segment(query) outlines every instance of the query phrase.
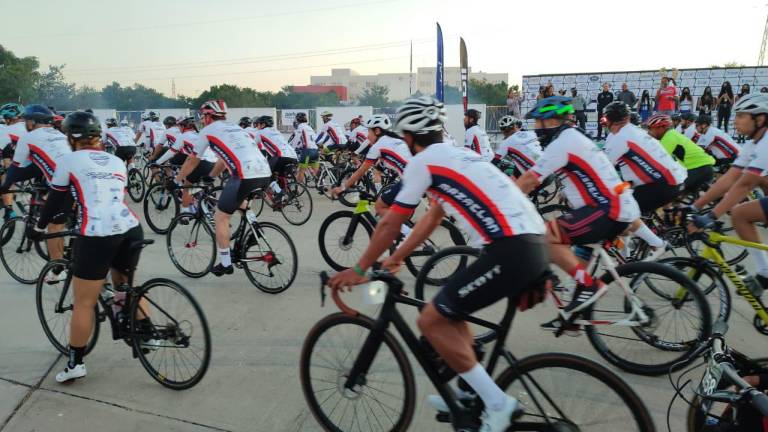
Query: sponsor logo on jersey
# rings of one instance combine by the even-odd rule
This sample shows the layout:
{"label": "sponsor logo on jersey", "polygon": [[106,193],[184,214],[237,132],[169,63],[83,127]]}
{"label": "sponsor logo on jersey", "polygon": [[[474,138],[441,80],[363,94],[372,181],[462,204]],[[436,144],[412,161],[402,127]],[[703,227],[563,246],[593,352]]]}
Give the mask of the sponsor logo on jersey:
{"label": "sponsor logo on jersey", "polygon": [[104,166],[108,164],[110,159],[109,155],[105,153],[99,152],[88,152],[88,157],[95,163],[100,166]]}
{"label": "sponsor logo on jersey", "polygon": [[501,273],[500,265],[497,264],[492,268],[485,273],[480,276],[458,290],[458,295],[460,298],[464,298],[493,279],[496,276],[500,275]]}

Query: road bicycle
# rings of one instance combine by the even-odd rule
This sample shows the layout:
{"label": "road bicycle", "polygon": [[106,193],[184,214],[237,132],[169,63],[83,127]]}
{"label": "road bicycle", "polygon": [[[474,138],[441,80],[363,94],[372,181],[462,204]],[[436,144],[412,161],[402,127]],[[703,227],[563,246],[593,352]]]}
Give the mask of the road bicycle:
{"label": "road bicycle", "polygon": [[[44,203],[41,197],[43,193],[47,191],[47,187],[41,183],[28,183],[28,186],[23,186],[17,189],[4,192],[10,194],[14,194],[14,201],[18,208],[20,216],[12,218],[4,222],[0,229],[0,262],[11,277],[20,283],[30,285],[36,282],[41,270],[48,259],[47,247],[43,241],[34,241],[27,236],[25,228],[27,224],[35,223]],[[23,197],[28,195],[28,199]]]}
{"label": "road bicycle", "polygon": [[[438,421],[451,423],[454,430],[467,431],[476,430],[483,407],[481,399],[459,400],[450,382],[455,376],[425,339],[417,337],[398,310],[398,304],[422,308],[423,302],[403,295],[403,282],[385,272],[373,272],[370,286],[357,288],[382,298],[376,317],[368,317],[346,305],[336,290],[331,291],[332,299],[341,311],[322,318],[308,333],[303,344],[300,361],[300,378],[305,399],[315,419],[328,431],[406,431],[413,420],[416,404],[416,384],[413,370],[402,344],[389,330],[393,327],[451,411],[437,416]],[[506,311],[499,324],[470,316],[461,316],[462,319],[493,330],[494,337],[476,341],[474,349],[479,359],[505,392],[517,398],[525,411],[507,431],[577,432],[582,430],[599,431],[656,431],[647,408],[635,392],[617,375],[595,362],[576,355],[561,353],[545,353],[519,359],[506,348],[505,344],[516,309],[513,301],[509,298]],[[321,305],[325,299],[328,274],[321,273]],[[485,355],[486,347],[493,342],[489,355]],[[548,283],[543,277],[540,284]]]}
{"label": "road bicycle", "polygon": [[[558,319],[559,327],[555,335],[577,335],[583,330],[594,348],[604,359],[621,369],[635,374],[655,376],[668,373],[670,367],[683,367],[697,348],[711,333],[712,320],[709,306],[698,286],[682,272],[670,266],[653,262],[632,262],[617,264],[608,252],[611,243],[592,245],[587,267],[593,278],[601,280],[609,289],[600,299],[567,322]],[[441,287],[452,277],[472,264],[482,252],[475,248],[464,246],[443,249],[429,258],[418,274],[415,285],[415,297],[420,300],[429,300],[437,294],[437,290],[427,288],[431,285]],[[570,279],[564,283],[557,282],[551,296],[553,304],[560,310],[569,303],[576,285]],[[687,294],[680,299],[673,297],[683,287]],[[484,316],[498,312],[491,309]]]}
{"label": "road bicycle", "polygon": [[333,198],[332,193],[333,188],[339,186],[343,174],[351,163],[347,161],[336,164],[332,163],[332,157],[321,153],[318,170],[314,174],[312,169],[306,169],[304,175],[304,183],[306,187],[316,189],[319,194],[324,195],[329,198]]}
{"label": "road bicycle", "polygon": [[127,170],[126,189],[131,200],[137,203],[142,202],[147,187],[145,178],[142,173],[141,169],[137,168],[135,164],[133,166],[129,166],[126,164],[128,166]]}
{"label": "road bicycle", "polygon": [[[86,349],[86,353],[93,349],[98,339],[100,323],[109,321],[113,340],[122,340],[132,348],[133,357],[138,359],[151,377],[164,386],[176,390],[188,389],[197,384],[205,375],[210,362],[211,350],[211,338],[205,314],[193,295],[177,282],[162,278],[153,278],[138,286],[134,286],[134,276],[141,249],[155,242],[149,239],[132,242],[129,247],[133,255],[132,266],[128,274],[128,283],[116,287],[106,284],[100,295],[94,311],[94,327]],[[73,308],[71,245],[65,249],[65,259],[51,261],[42,268],[36,287],[35,300],[38,317],[47,338],[60,353],[67,355],[70,322]],[[46,277],[50,272],[58,275],[63,272],[67,275],[63,280],[51,283],[46,282]],[[70,241],[75,234],[70,231],[43,236],[47,238],[70,236]],[[140,321],[149,317],[149,321]]]}
{"label": "road bicycle", "polygon": [[143,208],[146,223],[152,231],[158,234],[166,234],[170,224],[174,217],[179,214],[181,199],[181,191],[173,185],[175,181],[175,176],[174,167],[170,165],[163,165],[159,166],[152,164],[146,167],[158,167],[157,171],[154,175],[149,187],[144,197]]}
{"label": "road bicycle", "polygon": [[[241,216],[238,224],[231,234],[233,240],[231,256],[233,265],[244,270],[249,281],[260,290],[272,294],[283,292],[291,286],[297,274],[298,258],[294,244],[288,233],[275,223],[259,221],[255,213],[248,208],[248,204],[262,192],[254,191],[246,200],[246,207],[236,210]],[[167,249],[172,262],[177,269],[188,277],[198,278],[207,275],[212,269],[217,256],[213,215],[217,202],[214,193],[217,188],[206,184],[198,195],[198,206],[194,213],[182,213],[175,217],[170,224],[166,238]]]}
{"label": "road bicycle", "polygon": [[275,193],[271,186],[261,191],[254,203],[252,210],[255,212],[256,216],[260,216],[265,205],[275,211],[279,211],[290,224],[299,226],[304,224],[311,218],[313,207],[313,203],[311,195],[307,187],[297,182],[295,176],[296,164],[286,168],[287,175],[273,175],[273,180],[276,181],[281,190],[279,194]]}

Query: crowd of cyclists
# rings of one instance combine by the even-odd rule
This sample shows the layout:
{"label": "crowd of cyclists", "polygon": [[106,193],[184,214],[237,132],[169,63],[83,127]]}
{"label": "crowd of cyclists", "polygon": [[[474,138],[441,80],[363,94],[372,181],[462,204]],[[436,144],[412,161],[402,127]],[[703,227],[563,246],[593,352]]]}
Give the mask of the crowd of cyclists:
{"label": "crowd of cyclists", "polygon": [[[374,211],[379,219],[368,245],[355,265],[331,277],[329,287],[343,290],[367,282],[374,266],[397,274],[408,255],[424,243],[446,217],[455,222],[467,237],[467,243],[482,250],[477,260],[450,279],[420,314],[416,324],[435,351],[470,387],[485,406],[480,431],[505,431],[520,414],[522,405],[498,386],[477,358],[470,324],[458,319],[510,297],[528,309],[544,299],[536,284],[554,263],[576,282],[571,301],[541,327],[554,332],[569,326],[607,291],[603,281],[593,276],[582,256],[584,246],[621,239],[625,254],[643,241],[651,252],[643,259],[654,261],[672,248],[641,216],[674,208],[687,215],[689,232],[711,229],[728,213],[739,238],[761,244],[757,223],[768,223],[768,198],[751,199],[755,191],[768,187],[768,94],[756,93],[743,96],[733,107],[736,131],[747,139],[741,144],[713,125],[711,115],[651,115],[643,124],[623,101],[608,103],[600,120],[609,135],[601,147],[577,126],[571,97],[545,96],[522,119],[507,115],[497,122],[503,139],[494,146],[481,125],[481,112],[471,109],[464,112],[465,141],[457,145],[445,130],[446,114],[444,104],[428,96],[406,100],[394,117],[381,114],[351,120],[348,131],[333,120],[332,112],[321,112],[322,123],[315,132],[304,113],[297,114],[292,135],[286,139],[270,116],[243,117],[236,123],[227,119],[227,104],[221,99],[203,103],[197,116],[164,117],[149,111],[135,131],[113,117],[102,121],[90,112],[78,111],[62,116],[48,106],[9,103],[0,107],[0,142],[4,171],[1,187],[5,220],[16,217],[10,192],[14,184],[33,179],[49,186],[42,213],[25,228],[30,239],[41,239],[73,222],[79,234],[72,251],[72,276],[76,293],[69,337],[69,361],[55,379],[62,383],[86,376],[84,354],[93,324],[93,310],[108,273],[116,286],[123,282],[130,263],[128,244],[143,237],[140,219],[125,201],[126,176],[138,154],[146,154],[154,173],[175,165],[175,188],[182,188],[181,213],[193,212],[197,202],[186,187],[228,174],[219,195],[214,220],[218,262],[211,270],[216,277],[233,274],[230,219],[255,191],[271,189],[279,201],[283,191],[275,176],[292,174],[300,184],[316,173],[321,159],[344,153],[352,156],[357,168],[332,188],[336,197],[354,189],[364,176],[373,174],[376,196]],[[569,211],[545,221],[530,197],[555,184]],[[744,280],[756,294],[768,288],[768,254],[753,251],[756,273]],[[51,260],[62,256],[63,239],[47,240]],[[428,204],[413,225],[409,223],[426,195]],[[397,180],[381,186],[382,169]],[[436,396],[429,401],[438,409],[445,404]],[[755,384],[765,391],[768,381],[764,376]]]}

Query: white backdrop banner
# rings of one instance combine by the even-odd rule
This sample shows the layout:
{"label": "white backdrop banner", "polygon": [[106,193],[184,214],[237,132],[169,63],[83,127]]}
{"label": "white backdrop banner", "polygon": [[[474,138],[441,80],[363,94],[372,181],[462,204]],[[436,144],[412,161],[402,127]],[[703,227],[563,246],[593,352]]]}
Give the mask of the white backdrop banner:
{"label": "white backdrop banner", "polygon": [[281,109],[281,124],[284,126],[282,127],[291,129],[296,116],[299,113],[303,113],[308,115],[310,109]]}
{"label": "white backdrop banner", "polygon": [[229,108],[228,110],[227,117],[228,121],[235,123],[239,122],[240,118],[245,117],[251,118],[265,115],[270,116],[277,121],[276,116],[276,108],[265,108],[261,107],[259,108]]}
{"label": "white backdrop banner", "polygon": [[322,124],[322,120],[320,114],[325,111],[330,111],[333,115],[333,119],[335,122],[343,127],[347,125],[352,119],[362,115],[365,120],[373,114],[373,108],[370,106],[350,106],[348,107],[317,107],[315,111],[317,128],[319,129]]}

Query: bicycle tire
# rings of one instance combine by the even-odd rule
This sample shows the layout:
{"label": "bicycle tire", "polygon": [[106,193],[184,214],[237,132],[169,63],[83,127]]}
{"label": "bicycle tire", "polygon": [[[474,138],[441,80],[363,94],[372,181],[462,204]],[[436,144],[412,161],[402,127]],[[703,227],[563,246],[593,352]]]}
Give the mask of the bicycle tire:
{"label": "bicycle tire", "polygon": [[[647,408],[641,399],[624,380],[610,370],[591,360],[580,356],[563,353],[545,353],[534,355],[524,358],[502,371],[496,381],[500,388],[506,392],[517,380],[522,383],[534,381],[534,385],[522,386],[523,390],[527,389],[542,391],[543,385],[531,379],[531,374],[537,370],[558,368],[580,372],[602,383],[609,390],[613,390],[632,414],[628,418],[620,413],[611,412],[613,418],[622,423],[615,427],[601,430],[611,430],[651,432],[656,431],[653,420]],[[535,421],[540,422],[544,416],[538,410],[534,403],[530,405],[522,416],[516,420],[516,425]],[[590,414],[600,418],[599,410],[595,411],[596,404],[591,404],[589,398],[585,398],[578,401]],[[517,394],[512,394],[525,405],[525,401],[531,398],[525,390]],[[542,429],[533,427],[525,430],[561,430],[555,427]],[[546,410],[550,418],[555,418],[556,410]],[[561,388],[556,388],[547,395],[560,394]],[[637,428],[631,429],[627,422],[633,420]],[[563,386],[561,382],[552,384],[559,387]],[[574,430],[571,426],[562,430]],[[521,381],[520,376],[528,378]],[[571,422],[565,422],[570,426]]]}
{"label": "bicycle tire", "polygon": [[[360,250],[359,253],[352,254],[350,261],[341,263],[332,257],[328,250],[329,245],[326,242],[326,235],[331,224],[340,219],[350,219],[349,224],[354,214],[352,211],[342,210],[329,215],[323,222],[319,230],[318,238],[318,242],[321,254],[327,264],[336,271],[342,271],[352,266],[360,256],[365,249]],[[366,247],[373,233],[373,227],[361,216],[358,222],[363,228],[367,234],[367,238]],[[351,248],[355,242],[354,238],[349,245],[342,244],[343,235],[336,240],[340,247],[344,247]],[[344,227],[349,226],[346,223]]]}
{"label": "bicycle tire", "polygon": [[[359,194],[354,192],[350,192],[348,193],[340,194],[338,198],[339,202],[343,204],[344,206],[352,208],[356,207],[357,203],[359,200]],[[340,176],[341,178],[340,184],[346,184],[346,182],[357,169],[353,169],[347,170]],[[361,183],[365,181],[364,179],[361,179]]]}
{"label": "bicycle tire", "polygon": [[[664,341],[659,342],[656,335],[648,335],[644,328],[630,327],[635,336],[641,341],[659,352],[676,352],[681,354],[670,360],[659,363],[643,364],[628,360],[608,347],[601,337],[597,329],[605,327],[594,325],[586,326],[586,332],[591,344],[602,357],[615,366],[628,372],[648,376],[658,376],[683,367],[693,360],[691,356],[701,343],[708,339],[712,331],[712,319],[708,304],[695,282],[679,271],[669,266],[655,262],[632,262],[615,267],[617,274],[623,277],[633,275],[630,287],[642,276],[654,274],[666,277],[688,290],[692,301],[701,317],[701,322],[695,339],[683,341],[674,344]],[[601,310],[597,307],[606,299],[605,295],[585,309],[583,316],[588,320],[592,320],[595,312]],[[609,285],[613,280],[612,275],[607,271],[601,278],[604,284]],[[630,307],[625,297],[623,304],[623,314],[628,313]],[[617,328],[622,326],[604,326]],[[605,307],[604,301],[601,307]]]}
{"label": "bicycle tire", "polygon": [[[746,248],[726,243],[720,243],[719,252],[725,260],[729,266],[734,266],[742,262],[750,254]],[[692,257],[700,256],[699,249],[695,248],[693,244],[699,244],[701,243],[697,240],[692,241],[688,238],[685,244],[687,250]],[[739,250],[739,252],[733,256],[729,256],[732,248]],[[727,245],[729,253],[728,254],[721,248]]]}
{"label": "bicycle tire", "polygon": [[[71,262],[63,259],[50,261],[43,269],[36,284],[35,297],[36,308],[37,314],[45,335],[49,341],[60,354],[69,355],[69,324],[71,317],[71,309],[60,313],[64,316],[65,322],[60,332],[51,328],[51,321],[54,319],[46,313],[46,308],[43,291],[49,291],[55,288],[54,285],[60,286],[62,291],[66,290],[71,299],[72,293],[70,289],[72,279],[71,266]],[[100,324],[99,307],[97,303],[94,312],[94,326],[89,341],[86,345],[85,354],[90,353],[97,343],[100,329]],[[50,284],[45,281],[45,276],[48,272],[64,266],[63,270],[68,272],[66,279],[55,284]],[[58,294],[50,298],[57,302],[60,298],[62,294]],[[57,314],[54,310],[50,314]]]}
{"label": "bicycle tire", "polygon": [[[286,221],[295,226],[300,226],[306,223],[311,218],[313,210],[313,201],[309,190],[304,186],[295,182],[293,182],[286,185],[284,196],[288,200],[283,202],[280,210]],[[286,209],[294,208],[299,209],[298,213],[301,217],[295,218],[289,215],[295,214],[291,212],[286,213]],[[309,211],[302,213],[301,209],[302,205],[300,200],[305,199],[308,201],[302,206]]]}
{"label": "bicycle tire", "polygon": [[[188,213],[181,213],[174,218],[169,227],[166,236],[166,246],[171,261],[178,270],[186,276],[193,278],[200,278],[208,274],[215,264],[216,252],[215,234],[206,221],[196,215]],[[181,231],[182,227],[186,227],[190,224],[192,224],[191,230],[194,231],[194,241],[190,241],[189,237],[184,243],[184,248],[197,249],[198,243],[199,235],[203,235],[210,239],[211,245],[210,255],[207,266],[203,269],[190,269],[181,263],[179,257],[182,254],[177,254],[174,250],[173,243],[174,233],[177,228]],[[187,225],[183,224],[183,221],[187,221]],[[200,233],[201,228],[204,231]]]}
{"label": "bicycle tire", "polygon": [[[145,220],[150,229],[157,234],[166,234],[171,222],[179,213],[180,206],[178,198],[175,193],[167,191],[164,184],[158,183],[151,186],[145,194],[143,207]],[[170,209],[173,213],[169,218],[167,214],[164,218],[168,219],[167,224],[159,215],[164,213]]]}
{"label": "bicycle tire", "polygon": [[[267,266],[266,273],[270,276],[270,281],[274,280],[273,267],[270,260],[275,260],[279,263],[284,263],[289,253],[290,256],[289,273],[287,277],[283,277],[281,283],[275,286],[269,286],[255,277],[260,272],[255,270],[255,266],[249,266],[248,261],[242,262],[242,266],[250,282],[260,290],[269,294],[278,294],[288,289],[292,284],[296,278],[298,265],[298,257],[295,246],[290,236],[286,231],[276,224],[269,222],[258,222],[258,226],[256,230],[261,239],[252,244],[267,243],[267,247],[266,256],[271,257],[266,259],[262,259],[265,254],[262,253],[260,258],[252,262],[266,262]],[[274,243],[265,238],[264,234],[270,230],[275,231],[285,242],[288,248],[288,254],[284,253],[277,252]],[[240,245],[242,249],[241,255],[245,256],[248,252],[254,238],[253,232],[246,227],[247,232],[241,238]]]}
{"label": "bicycle tire", "polygon": [[[732,305],[732,298],[729,287],[718,268],[712,263],[702,258],[676,257],[670,257],[658,261],[659,263],[671,265],[684,273],[701,287],[701,291],[709,301],[711,312],[718,311],[712,314],[713,322],[722,321],[727,322],[730,316]],[[700,279],[702,275],[706,275],[712,282],[706,288],[702,286]],[[685,271],[686,268],[690,270]]]}
{"label": "bicycle tire", "polygon": [[[466,245],[466,240],[461,231],[457,226],[446,219],[442,219],[439,226],[448,231],[449,237],[452,244],[441,248],[435,244],[429,237],[421,248],[424,249],[430,246],[434,251],[432,255],[440,250],[450,247]],[[415,277],[419,275],[421,269],[426,261],[419,256],[414,256],[413,253],[405,258],[404,262],[410,273]],[[427,283],[431,282],[428,278]],[[434,235],[434,231],[430,236]]]}
{"label": "bicycle tire", "polygon": [[[40,272],[46,263],[45,258],[39,252],[39,242],[33,242],[25,235],[26,222],[24,217],[17,217],[7,220],[0,228],[0,238],[10,236],[7,242],[0,250],[0,261],[5,269],[12,278],[18,282],[27,285],[35,284],[40,274]],[[23,260],[22,264],[23,268],[13,268],[18,264],[18,260]]]}
{"label": "bicycle tire", "polygon": [[[265,199],[269,199],[267,195],[264,191],[260,191],[258,196],[250,201],[250,208],[258,218],[262,213],[265,206]],[[269,207],[272,208],[273,205],[270,201]]]}
{"label": "bicycle tire", "polygon": [[[374,321],[367,317],[363,316],[352,317],[341,313],[335,313],[322,319],[310,330],[303,343],[300,359],[300,378],[303,394],[312,414],[325,430],[337,432],[343,431],[322,408],[323,402],[319,401],[312,383],[313,378],[312,361],[315,350],[319,350],[318,345],[324,333],[337,326],[345,325],[358,326],[363,331],[370,331],[374,325]],[[402,347],[390,332],[384,331],[382,344],[377,355],[378,360],[383,357],[382,352],[386,347],[392,355],[399,370],[403,385],[403,396],[396,399],[401,405],[400,413],[395,421],[389,421],[393,425],[385,427],[379,424],[376,430],[405,431],[413,420],[415,409],[416,386],[413,371],[406,354]],[[332,381],[338,387],[344,372],[349,372],[347,367]],[[358,399],[349,399],[357,401],[365,401],[364,386],[361,391],[355,393],[360,395]],[[342,388],[335,390],[332,386],[331,391],[339,391],[343,401],[344,395]],[[389,369],[394,368],[394,364],[386,364]],[[321,381],[323,386],[328,388],[328,383]],[[375,358],[372,366],[376,365]],[[368,428],[360,430],[373,430]],[[340,365],[342,368],[347,365]]]}
{"label": "bicycle tire", "polygon": [[[189,342],[185,338],[189,338],[193,333],[185,334],[182,326],[190,323],[189,319],[177,318],[170,315],[166,306],[160,307],[147,295],[154,287],[165,286],[172,288],[188,301],[197,317],[202,328],[194,332],[202,331],[202,341],[205,345],[202,349],[202,356],[196,355],[201,362],[200,366],[190,378],[181,381],[170,379],[168,373],[162,373],[153,366],[149,357],[149,352],[156,353],[158,350],[147,350],[142,337],[137,336],[132,337],[134,351],[142,365],[152,378],[165,387],[175,390],[184,390],[195,386],[205,375],[210,364],[211,348],[211,337],[205,314],[196,299],[183,286],[169,279],[157,278],[145,282],[140,288],[130,308],[131,326],[131,333],[140,336],[142,332],[136,319],[137,318],[142,297],[149,304],[156,307],[149,312],[156,310],[158,314],[165,315],[165,325],[162,325],[163,321],[155,313],[149,314],[152,321],[152,336],[156,336],[168,334],[175,339],[172,355],[182,351],[179,347]],[[184,361],[185,369],[189,368],[189,363]],[[168,360],[164,359],[164,363],[168,364]]]}
{"label": "bicycle tire", "polygon": [[465,269],[469,258],[460,258],[456,270],[444,277],[436,278],[429,276],[430,272],[442,261],[453,255],[471,257],[476,258],[480,256],[480,249],[473,247],[464,245],[462,246],[456,246],[443,249],[432,255],[425,263],[420,270],[416,278],[414,286],[414,294],[417,299],[424,301],[429,300],[425,298],[425,285],[436,286],[443,286],[461,269]]}
{"label": "bicycle tire", "polygon": [[135,168],[131,168],[127,174],[127,183],[126,187],[129,195],[132,201],[138,203],[142,201],[146,190],[146,186],[145,181],[143,176],[139,170]]}

